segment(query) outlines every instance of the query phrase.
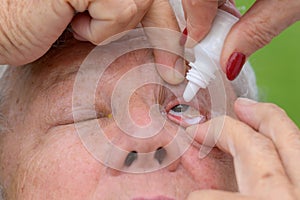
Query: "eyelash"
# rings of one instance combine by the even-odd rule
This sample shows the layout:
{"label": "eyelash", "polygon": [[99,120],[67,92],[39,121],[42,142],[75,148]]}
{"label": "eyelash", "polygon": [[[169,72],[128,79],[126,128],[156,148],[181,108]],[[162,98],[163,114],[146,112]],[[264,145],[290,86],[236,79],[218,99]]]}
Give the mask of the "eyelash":
{"label": "eyelash", "polygon": [[[172,101],[167,105],[166,110],[167,115],[169,119],[180,125],[184,127],[186,127],[197,124],[207,121],[207,116],[203,113],[197,109],[192,104],[188,103],[180,103],[179,99],[174,101]],[[176,111],[172,110],[181,105],[181,106],[185,106],[185,108],[186,108],[182,113],[178,112],[174,112]],[[186,114],[184,113],[189,111],[191,111],[191,113],[188,113]],[[187,109],[186,107],[187,105],[188,107]],[[196,115],[193,114],[197,113],[196,114]]]}
{"label": "eyelash", "polygon": [[[186,127],[197,124],[205,122],[208,118],[207,113],[199,108],[199,103],[195,102],[191,102],[187,103],[180,99],[173,99],[173,100],[170,98],[165,100],[168,102],[165,106],[165,109],[167,117],[175,123],[182,126],[186,128]],[[110,123],[113,118],[112,113],[108,114],[107,112],[97,112],[96,115],[97,115],[97,119],[101,119],[102,118],[101,122],[102,122],[106,125]],[[188,108],[181,113],[173,111],[171,110],[179,106],[180,105],[189,106]]]}

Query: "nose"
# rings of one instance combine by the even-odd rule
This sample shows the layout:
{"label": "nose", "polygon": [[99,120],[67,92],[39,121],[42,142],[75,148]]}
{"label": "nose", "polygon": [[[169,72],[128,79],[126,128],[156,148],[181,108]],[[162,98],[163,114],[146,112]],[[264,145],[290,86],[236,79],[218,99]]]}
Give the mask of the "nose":
{"label": "nose", "polygon": [[108,167],[121,171],[136,173],[142,173],[149,172],[168,167],[168,169],[176,170],[176,164],[180,157],[191,143],[183,128],[169,121],[161,111],[163,110],[159,104],[157,104],[151,94],[155,94],[159,88],[155,85],[149,85],[142,87],[124,99],[129,99],[126,104],[112,103],[115,109],[113,110],[114,128],[106,132],[113,135],[110,140],[113,144],[107,159]]}
{"label": "nose", "polygon": [[[155,161],[153,162],[159,162],[157,163],[162,164],[165,159],[167,155],[167,151],[164,147],[160,147],[154,152],[154,156],[153,157]],[[126,167],[130,167],[133,163],[134,161],[138,159],[138,152],[136,151],[132,151],[128,153],[124,162],[124,164]]]}
{"label": "nose", "polygon": [[[165,159],[167,155],[167,150],[163,147],[159,147],[154,153],[153,160],[154,158],[153,162],[157,162],[161,165]],[[130,167],[138,158],[138,152],[136,151],[132,151],[128,153],[125,159],[124,164],[126,167]]]}
{"label": "nose", "polygon": [[106,164],[111,168],[120,171],[134,173],[142,173],[155,171],[164,168],[166,168],[171,171],[175,171],[177,168],[179,162],[178,161],[180,157],[187,149],[191,141],[189,139],[186,135],[184,129],[171,123],[167,121],[161,131],[154,136],[147,138],[136,138],[126,134],[120,130],[117,126],[114,129],[114,135],[111,139],[112,145],[107,154]]}

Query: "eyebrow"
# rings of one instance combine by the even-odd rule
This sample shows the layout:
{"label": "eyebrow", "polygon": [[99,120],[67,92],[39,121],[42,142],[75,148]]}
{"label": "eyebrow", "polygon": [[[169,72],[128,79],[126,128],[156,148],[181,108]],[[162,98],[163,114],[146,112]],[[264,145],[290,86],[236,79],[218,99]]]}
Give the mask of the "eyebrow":
{"label": "eyebrow", "polygon": [[80,66],[76,66],[72,65],[73,66],[69,66],[62,70],[55,70],[51,73],[49,75],[48,83],[46,88],[45,89],[55,88],[55,86],[62,84],[72,79],[72,77],[76,77],[77,73],[81,73],[78,70]]}

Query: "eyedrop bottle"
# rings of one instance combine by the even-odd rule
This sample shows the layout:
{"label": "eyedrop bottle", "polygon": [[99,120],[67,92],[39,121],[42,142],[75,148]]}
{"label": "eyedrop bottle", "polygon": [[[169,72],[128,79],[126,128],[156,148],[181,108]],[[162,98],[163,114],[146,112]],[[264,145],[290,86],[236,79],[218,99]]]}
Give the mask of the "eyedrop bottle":
{"label": "eyedrop bottle", "polygon": [[231,28],[238,20],[238,18],[222,10],[218,10],[217,14],[215,18],[210,31],[207,36],[194,47],[194,51],[195,61],[188,64],[191,68],[187,74],[186,78],[188,82],[184,92],[183,97],[186,102],[190,102],[196,95],[200,88],[206,88],[209,84],[211,80],[215,78],[214,72],[220,67],[220,58],[225,39]]}

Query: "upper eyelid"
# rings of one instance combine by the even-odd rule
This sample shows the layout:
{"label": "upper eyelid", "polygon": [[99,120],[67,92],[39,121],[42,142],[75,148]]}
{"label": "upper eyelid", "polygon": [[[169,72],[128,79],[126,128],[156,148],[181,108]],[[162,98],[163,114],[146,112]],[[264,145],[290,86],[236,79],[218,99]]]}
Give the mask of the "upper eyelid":
{"label": "upper eyelid", "polygon": [[[179,104],[185,104],[190,106],[197,110],[201,115],[205,116],[206,120],[209,120],[211,117],[211,112],[209,103],[206,102],[205,97],[206,96],[198,96],[202,94],[200,93],[198,93],[197,98],[193,100],[190,102],[185,102],[182,97],[178,98],[173,95],[172,100],[171,98],[169,103],[168,101],[165,107],[165,110],[167,113],[175,106]],[[209,101],[211,100],[206,100]]]}
{"label": "upper eyelid", "polygon": [[165,108],[167,112],[168,111],[174,107],[175,106],[179,104],[183,104],[191,106],[198,110],[205,110],[202,107],[204,106],[200,104],[202,103],[194,102],[196,101],[186,102],[182,99],[184,98],[176,98],[172,100],[168,103],[167,104]]}

